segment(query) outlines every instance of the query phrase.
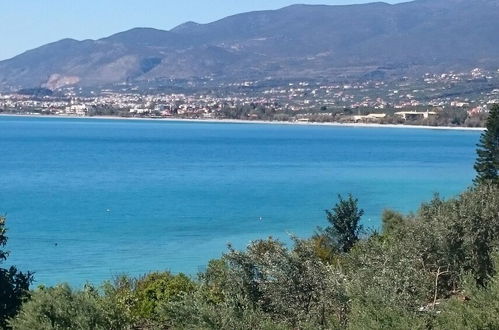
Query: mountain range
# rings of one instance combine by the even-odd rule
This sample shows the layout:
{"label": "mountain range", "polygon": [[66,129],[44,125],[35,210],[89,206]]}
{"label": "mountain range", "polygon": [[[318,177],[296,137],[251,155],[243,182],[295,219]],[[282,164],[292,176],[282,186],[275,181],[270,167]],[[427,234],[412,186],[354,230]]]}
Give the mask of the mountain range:
{"label": "mountain range", "polygon": [[0,89],[35,87],[41,86],[53,89],[69,85],[100,86],[130,82],[159,81],[166,79],[191,79],[206,78],[218,80],[264,79],[268,78],[291,79],[309,78],[320,79],[387,77],[473,68],[477,67],[497,69],[499,65],[499,0],[417,0],[393,5],[379,2],[367,4],[334,6],[320,5],[294,5],[277,10],[252,12],[235,15],[207,24],[185,23],[169,31],[146,28],[137,28],[97,40],[82,40],[64,39],[26,52],[15,57],[0,62]]}

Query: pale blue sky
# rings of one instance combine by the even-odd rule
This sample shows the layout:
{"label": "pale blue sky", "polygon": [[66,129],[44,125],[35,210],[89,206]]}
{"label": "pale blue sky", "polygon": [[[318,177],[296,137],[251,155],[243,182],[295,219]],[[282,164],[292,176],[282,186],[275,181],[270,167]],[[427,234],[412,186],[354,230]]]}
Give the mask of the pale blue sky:
{"label": "pale blue sky", "polygon": [[[347,4],[373,2],[365,0],[310,0],[306,1],[280,0],[0,0],[0,60],[12,57],[35,47],[64,38],[85,39],[97,39],[135,27],[150,27],[167,30],[187,21],[195,21],[199,23],[207,23],[234,14],[248,11],[274,9],[297,3],[340,5]],[[391,3],[403,2],[401,0],[385,1]]]}

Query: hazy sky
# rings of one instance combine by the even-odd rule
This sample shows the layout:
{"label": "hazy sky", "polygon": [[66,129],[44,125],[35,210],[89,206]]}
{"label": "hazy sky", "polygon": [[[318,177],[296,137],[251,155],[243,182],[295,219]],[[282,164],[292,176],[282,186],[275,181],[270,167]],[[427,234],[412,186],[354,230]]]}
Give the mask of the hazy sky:
{"label": "hazy sky", "polygon": [[[306,1],[280,0],[0,0],[0,60],[12,57],[20,53],[47,43],[69,37],[80,40],[89,38],[94,39],[103,37],[135,27],[152,27],[167,30],[187,21],[194,21],[200,23],[207,23],[234,14],[249,11],[280,8],[295,3],[324,4],[337,5],[357,3],[374,2],[363,0],[310,0]],[[385,1],[391,3],[403,2],[402,0]]]}

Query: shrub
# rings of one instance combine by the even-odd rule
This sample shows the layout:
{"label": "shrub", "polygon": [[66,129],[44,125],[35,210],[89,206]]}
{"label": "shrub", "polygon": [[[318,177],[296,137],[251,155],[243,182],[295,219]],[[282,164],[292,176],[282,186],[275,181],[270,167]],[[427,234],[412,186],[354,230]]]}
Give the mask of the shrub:
{"label": "shrub", "polygon": [[475,282],[473,276],[468,276],[464,279],[465,284],[463,293],[452,298],[441,307],[442,311],[438,316],[435,323],[435,328],[440,329],[499,329],[499,276],[495,275],[488,283],[488,287],[477,287]]}
{"label": "shrub", "polygon": [[64,329],[98,329],[107,330],[128,328],[127,320],[121,317],[122,311],[116,309],[117,305],[104,305],[103,302],[96,289],[91,286],[86,286],[82,291],[73,291],[68,285],[61,285],[51,288],[41,287],[33,292],[30,300],[24,303],[20,312],[10,323],[13,329],[26,330],[36,329],[41,330]]}

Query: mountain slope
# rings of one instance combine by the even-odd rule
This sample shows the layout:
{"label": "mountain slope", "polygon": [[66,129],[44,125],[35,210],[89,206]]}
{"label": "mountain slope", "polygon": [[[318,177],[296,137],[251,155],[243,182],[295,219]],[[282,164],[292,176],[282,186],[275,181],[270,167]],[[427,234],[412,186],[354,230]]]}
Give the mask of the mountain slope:
{"label": "mountain slope", "polygon": [[72,83],[89,86],[138,80],[152,80],[164,78],[183,78],[210,77],[222,79],[239,79],[273,77],[286,78],[361,76],[372,71],[381,71],[391,74],[406,74],[414,72],[469,68],[478,66],[498,68],[499,61],[499,0],[417,0],[412,2],[391,5],[383,3],[344,6],[296,5],[273,11],[250,12],[232,16],[207,24],[186,23],[170,31],[142,28],[122,32],[103,39],[78,41],[67,39],[40,47],[0,63],[0,89],[8,86],[27,87],[43,85],[53,88]]}

